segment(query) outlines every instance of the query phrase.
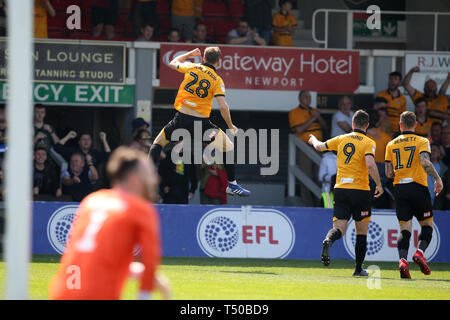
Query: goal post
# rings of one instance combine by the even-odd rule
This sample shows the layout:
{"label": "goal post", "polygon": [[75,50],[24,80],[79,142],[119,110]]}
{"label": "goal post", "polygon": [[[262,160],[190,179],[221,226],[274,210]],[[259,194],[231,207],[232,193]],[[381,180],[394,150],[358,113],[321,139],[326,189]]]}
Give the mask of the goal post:
{"label": "goal post", "polygon": [[5,185],[6,224],[5,233],[6,286],[5,299],[23,300],[28,298],[28,278],[31,243],[32,181],[33,119],[32,98],[32,83],[33,77],[32,73],[33,23],[33,0],[16,0],[7,2],[7,27],[8,37],[7,41],[8,59],[6,59],[9,91],[7,102],[7,142],[6,163],[4,167]]}

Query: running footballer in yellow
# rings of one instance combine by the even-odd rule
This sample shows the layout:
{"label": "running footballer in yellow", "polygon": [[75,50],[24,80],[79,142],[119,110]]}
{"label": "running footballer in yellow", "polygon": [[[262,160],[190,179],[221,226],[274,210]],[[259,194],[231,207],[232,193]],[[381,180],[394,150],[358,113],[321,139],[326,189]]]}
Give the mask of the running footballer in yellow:
{"label": "running footballer in yellow", "polygon": [[428,189],[427,174],[435,179],[434,192],[438,195],[443,189],[442,181],[430,160],[431,150],[429,140],[416,134],[415,129],[417,125],[416,115],[412,112],[406,111],[401,114],[399,123],[401,134],[387,145],[385,156],[385,168],[386,176],[394,179],[394,194],[396,205],[396,213],[400,228],[400,234],[397,244],[399,256],[399,269],[401,278],[411,278],[407,258],[409,249],[412,226],[412,218],[416,217],[421,227],[417,252],[413,256],[413,261],[418,264],[422,272],[427,275],[431,273],[423,253],[431,241],[433,229],[433,216],[431,198]]}
{"label": "running footballer in yellow", "polygon": [[368,276],[368,272],[362,268],[366,253],[367,241],[367,231],[371,216],[371,193],[369,185],[369,173],[376,184],[376,192],[375,197],[379,197],[384,192],[375,160],[375,142],[366,136],[366,132],[369,125],[369,115],[364,110],[358,110],[354,115],[352,121],[353,132],[335,137],[325,142],[321,142],[314,135],[310,136],[309,143],[318,151],[337,151],[337,174],[334,195],[333,227],[327,234],[322,246],[321,262],[327,267],[330,263],[330,257],[328,252],[334,242],[342,237],[345,233],[349,219],[353,217],[355,223],[356,233],[355,258],[356,262],[354,276]]}

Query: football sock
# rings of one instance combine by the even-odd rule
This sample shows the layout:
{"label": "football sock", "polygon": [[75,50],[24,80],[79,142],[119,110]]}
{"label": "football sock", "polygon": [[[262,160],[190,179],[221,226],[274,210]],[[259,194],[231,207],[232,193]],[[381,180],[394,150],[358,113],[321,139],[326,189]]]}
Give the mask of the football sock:
{"label": "football sock", "polygon": [[356,263],[355,270],[360,273],[362,269],[362,265],[365,258],[367,247],[367,235],[356,235],[355,253]]}
{"label": "football sock", "polygon": [[406,262],[409,248],[411,233],[407,230],[402,230],[400,234],[397,241],[397,246],[400,260],[401,259],[405,259]]}
{"label": "football sock", "polygon": [[342,236],[342,234],[340,230],[335,228],[332,229],[331,228],[327,234],[325,239],[328,239],[332,243],[337,240],[341,238]]}
{"label": "football sock", "polygon": [[150,155],[156,167],[157,166],[158,166],[160,158],[160,155],[162,150],[162,146],[158,144],[153,144],[150,150]]}
{"label": "football sock", "polygon": [[[223,153],[224,157],[225,171],[226,170],[228,181],[235,181],[235,169],[234,158],[234,152],[232,151],[228,152],[225,152]],[[231,156],[230,155],[230,154],[233,155],[233,157]]]}
{"label": "football sock", "polygon": [[229,185],[230,184],[236,185],[237,184],[236,180],[232,181],[228,181]]}
{"label": "football sock", "polygon": [[428,246],[431,241],[432,237],[433,228],[429,226],[423,226],[420,233],[419,238],[418,248],[424,252]]}

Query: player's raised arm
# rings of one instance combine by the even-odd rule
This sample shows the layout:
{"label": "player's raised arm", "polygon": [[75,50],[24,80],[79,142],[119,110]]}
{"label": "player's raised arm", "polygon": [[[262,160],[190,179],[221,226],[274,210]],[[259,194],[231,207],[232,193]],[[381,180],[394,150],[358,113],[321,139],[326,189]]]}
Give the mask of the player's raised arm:
{"label": "player's raised arm", "polygon": [[190,57],[195,56],[201,56],[201,52],[199,48],[197,48],[193,50],[181,55],[176,57],[170,62],[169,67],[173,70],[177,70],[179,65],[183,63],[184,61]]}
{"label": "player's raised arm", "polygon": [[373,155],[365,155],[365,159],[369,174],[375,182],[376,184],[376,189],[375,198],[379,198],[384,192],[376,163],[374,158]]}
{"label": "player's raised arm", "polygon": [[311,145],[318,151],[321,152],[327,149],[326,143],[324,142],[319,141],[315,136],[311,134],[309,139],[308,142]]}
{"label": "player's raised arm", "polygon": [[441,192],[443,188],[443,184],[441,178],[437,172],[433,164],[430,160],[430,157],[428,153],[424,152],[420,153],[420,158],[421,164],[424,169],[426,173],[434,179],[435,179],[434,187],[434,191],[437,197],[440,192]]}

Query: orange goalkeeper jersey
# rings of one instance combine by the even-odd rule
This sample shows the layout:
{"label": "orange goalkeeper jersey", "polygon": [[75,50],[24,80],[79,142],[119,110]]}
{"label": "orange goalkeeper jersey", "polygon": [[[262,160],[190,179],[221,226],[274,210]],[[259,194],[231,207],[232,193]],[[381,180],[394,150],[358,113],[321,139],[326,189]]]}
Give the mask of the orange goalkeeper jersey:
{"label": "orange goalkeeper jersey", "polygon": [[153,290],[155,273],[160,260],[161,253],[159,227],[159,218],[155,208],[143,199],[116,189],[101,190],[90,195],[83,200],[76,214],[69,236],[68,244],[62,257],[59,269],[49,285],[49,295],[51,299],[61,299],[72,300],[79,299],[88,300],[95,299],[108,300],[119,299],[123,285],[129,274],[129,266],[133,259],[133,251],[139,246],[145,270],[141,279],[141,290],[148,291]]}

